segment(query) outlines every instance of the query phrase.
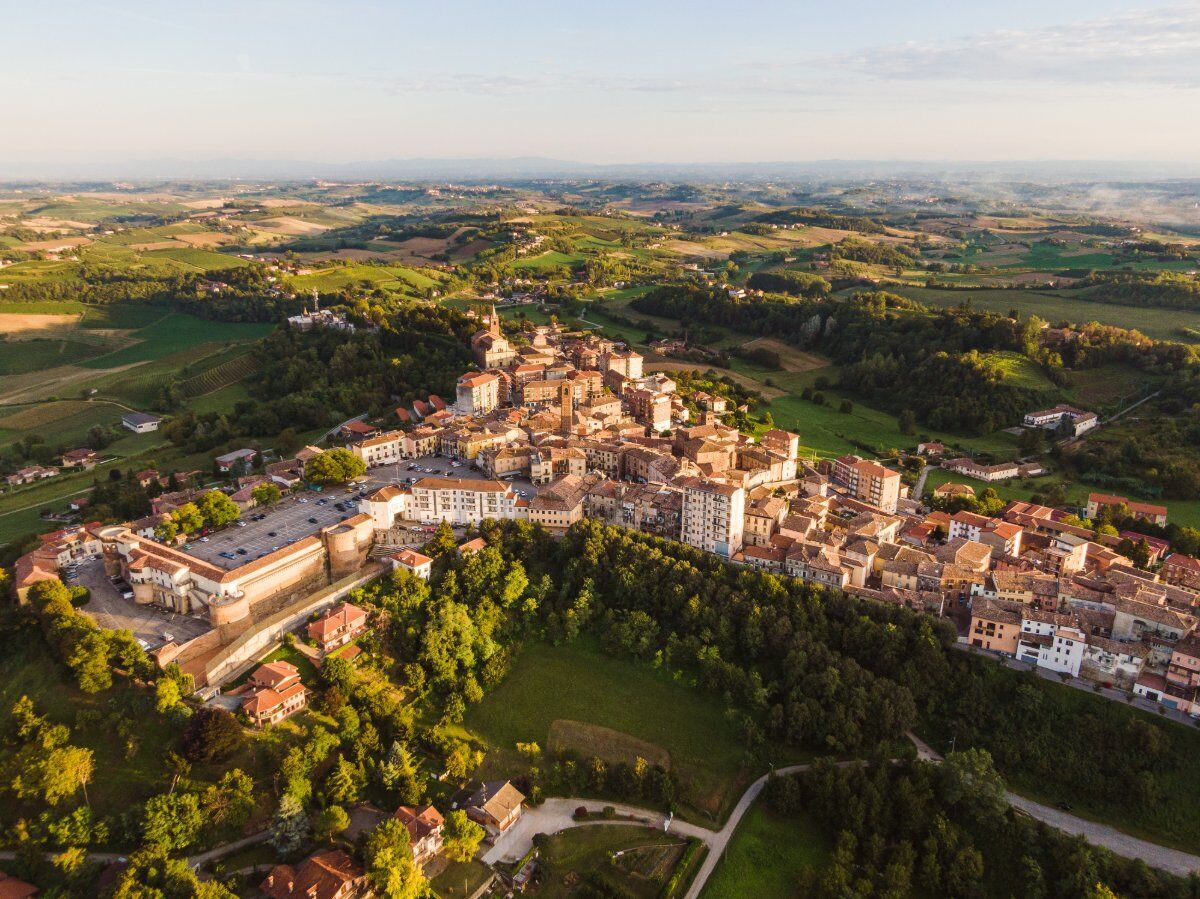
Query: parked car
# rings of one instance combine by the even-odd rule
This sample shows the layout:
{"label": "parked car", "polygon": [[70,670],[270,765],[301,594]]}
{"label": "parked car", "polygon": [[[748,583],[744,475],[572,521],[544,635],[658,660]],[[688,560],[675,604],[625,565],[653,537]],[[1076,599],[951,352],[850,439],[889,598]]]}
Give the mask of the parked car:
{"label": "parked car", "polygon": [[238,555],[244,556],[248,554],[246,549],[242,548],[240,548],[236,551]]}
{"label": "parked car", "polygon": [[311,524],[317,524],[317,519],[314,517],[310,517],[306,520]]}

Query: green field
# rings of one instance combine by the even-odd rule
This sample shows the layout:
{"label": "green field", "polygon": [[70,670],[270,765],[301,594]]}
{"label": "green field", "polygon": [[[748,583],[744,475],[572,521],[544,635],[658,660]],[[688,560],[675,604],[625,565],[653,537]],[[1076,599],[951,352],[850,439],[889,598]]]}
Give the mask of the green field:
{"label": "green field", "polygon": [[232,323],[211,321],[182,313],[173,312],[131,334],[139,343],[85,362],[86,368],[107,369],[156,359],[203,344],[253,341],[265,336],[276,326],[272,323]]}
{"label": "green field", "polygon": [[10,341],[0,340],[0,375],[39,371],[61,365],[79,364],[106,352],[109,348],[103,344],[70,339],[36,339],[32,340]]}
{"label": "green field", "polygon": [[1054,391],[1058,389],[1039,366],[1023,354],[1011,351],[994,351],[984,354],[986,359],[998,367],[1003,373],[1006,380],[1020,387],[1028,389]]}
{"label": "green field", "polygon": [[[836,382],[836,367],[828,367],[807,372],[772,375],[772,381],[777,387],[787,390],[789,395],[773,399],[768,407],[777,425],[799,434],[803,452],[828,457],[850,452],[884,454],[891,448],[912,448],[925,435],[974,452],[989,452],[1001,457],[1012,457],[1016,450],[1015,438],[998,431],[980,438],[933,432],[920,425],[914,435],[901,434],[897,418],[891,414],[862,405],[854,396],[829,388],[821,390],[827,400],[823,406],[799,397],[802,387],[812,386],[817,377],[824,376]],[[843,398],[853,402],[853,411],[847,414],[838,411]]]}
{"label": "green field", "polygon": [[681,781],[681,793],[696,807],[722,810],[744,782],[744,748],[735,727],[725,717],[720,700],[674,680],[648,664],[604,655],[585,641],[560,646],[531,644],[520,653],[505,681],[468,712],[464,728],[489,747],[488,765],[498,772],[520,762],[515,753],[516,742],[536,742],[545,747],[552,722],[562,719],[579,721],[616,730],[669,751],[673,770]]}
{"label": "green field", "polygon": [[1005,289],[941,290],[919,287],[889,286],[887,290],[935,307],[950,307],[969,301],[973,308],[1005,314],[1015,308],[1022,316],[1037,315],[1053,324],[1063,320],[1078,323],[1096,322],[1119,327],[1136,329],[1154,339],[1197,342],[1197,338],[1188,338],[1181,333],[1181,328],[1200,329],[1200,312],[1149,307],[1126,306],[1087,301],[1080,290],[1062,290],[1058,291]]}
{"label": "green field", "polygon": [[702,899],[741,899],[752,896],[758,899],[781,899],[802,895],[797,892],[797,878],[806,866],[819,874],[828,862],[833,847],[829,837],[816,823],[806,818],[786,818],[772,812],[760,798],[745,815],[701,895]]}
{"label": "green field", "polygon": [[513,269],[524,270],[548,268],[559,266],[571,267],[582,262],[584,257],[580,254],[576,253],[568,255],[557,251],[549,251],[535,255],[519,258],[513,262]]}
{"label": "green field", "polygon": [[399,265],[367,265],[360,264],[333,267],[316,271],[310,274],[291,277],[290,282],[297,291],[319,290],[329,292],[361,286],[371,289],[377,288],[411,294],[415,291],[436,287],[440,282],[423,271]]}
{"label": "green field", "polygon": [[186,271],[201,272],[249,266],[250,262],[235,255],[220,253],[200,248],[187,247],[148,251],[143,255],[146,259],[165,260],[175,264],[179,268]]}

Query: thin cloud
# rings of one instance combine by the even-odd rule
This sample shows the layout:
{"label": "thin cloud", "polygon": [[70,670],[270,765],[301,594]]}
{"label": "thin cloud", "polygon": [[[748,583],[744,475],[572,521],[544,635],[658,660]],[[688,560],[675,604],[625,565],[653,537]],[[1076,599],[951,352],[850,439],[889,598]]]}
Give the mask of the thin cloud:
{"label": "thin cloud", "polygon": [[1067,25],[1023,30],[998,30],[944,42],[912,42],[875,48],[844,55],[839,61],[860,74],[882,79],[927,80],[1013,81],[1087,85],[1136,84],[1189,88],[1200,87],[1200,5],[1190,4],[1121,14]]}

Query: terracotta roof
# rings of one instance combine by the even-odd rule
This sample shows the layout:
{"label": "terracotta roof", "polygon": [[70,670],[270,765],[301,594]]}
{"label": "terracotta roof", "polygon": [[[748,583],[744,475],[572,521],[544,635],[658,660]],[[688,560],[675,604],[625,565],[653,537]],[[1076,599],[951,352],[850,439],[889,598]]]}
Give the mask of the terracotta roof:
{"label": "terracotta roof", "polygon": [[256,691],[245,700],[243,707],[250,716],[260,716],[268,714],[280,705],[299,694],[305,693],[307,689],[303,683],[297,681],[278,690],[267,687]]}
{"label": "terracotta roof", "polygon": [[309,635],[319,640],[329,635],[344,628],[351,629],[366,621],[367,613],[362,609],[349,603],[343,602],[329,610],[315,621],[309,624],[308,629]]}
{"label": "terracotta roof", "polygon": [[410,842],[415,843],[422,839],[444,823],[443,817],[431,804],[419,809],[405,806],[400,806],[394,814],[394,817],[404,823],[409,832]]}
{"label": "terracotta roof", "polygon": [[364,877],[364,872],[344,850],[335,850],[310,857],[295,867],[284,865],[277,865],[260,885],[259,889],[272,899],[294,899],[299,896],[308,899],[332,899],[348,885]]}
{"label": "terracotta roof", "polygon": [[507,493],[508,489],[507,485],[497,480],[475,479],[460,479],[427,477],[419,480],[413,485],[413,489],[446,490],[454,490]]}
{"label": "terracotta roof", "polygon": [[39,888],[0,871],[0,899],[29,899],[37,894]]}
{"label": "terracotta roof", "polygon": [[432,563],[433,559],[419,552],[409,549],[405,549],[392,555],[392,557],[403,566],[410,568],[414,568]]}
{"label": "terracotta roof", "polygon": [[291,679],[299,676],[298,668],[290,663],[282,660],[265,663],[255,670],[251,676],[252,681],[267,687],[275,687]]}

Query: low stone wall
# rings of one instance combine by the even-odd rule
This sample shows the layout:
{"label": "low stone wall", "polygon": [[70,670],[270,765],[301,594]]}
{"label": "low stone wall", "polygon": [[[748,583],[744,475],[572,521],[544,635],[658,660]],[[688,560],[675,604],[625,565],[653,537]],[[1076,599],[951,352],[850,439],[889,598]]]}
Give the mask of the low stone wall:
{"label": "low stone wall", "polygon": [[353,590],[384,573],[387,569],[381,564],[372,562],[356,573],[332,584],[319,592],[306,597],[255,623],[209,660],[205,667],[202,686],[218,687],[238,676],[287,633],[306,621],[309,616],[333,605]]}

